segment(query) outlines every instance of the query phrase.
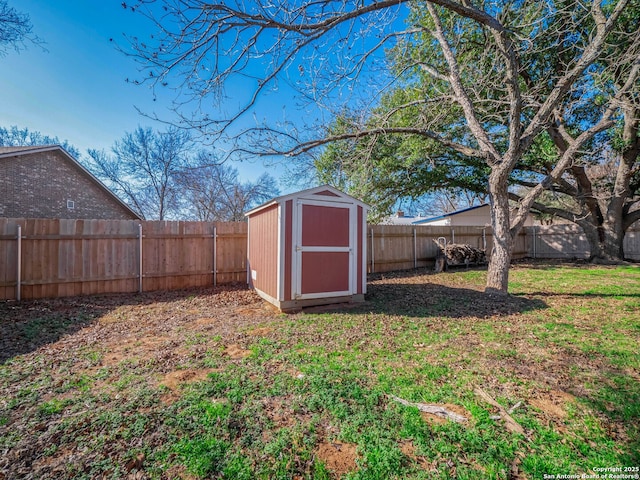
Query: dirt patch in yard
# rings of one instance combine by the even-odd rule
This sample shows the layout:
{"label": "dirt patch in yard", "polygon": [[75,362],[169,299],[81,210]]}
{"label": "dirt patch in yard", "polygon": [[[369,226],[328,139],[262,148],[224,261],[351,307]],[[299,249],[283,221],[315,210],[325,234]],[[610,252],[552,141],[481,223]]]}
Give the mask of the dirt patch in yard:
{"label": "dirt patch in yard", "polygon": [[205,317],[204,317],[196,319],[193,323],[193,325],[198,326],[206,326],[213,325],[219,322],[219,319],[215,318]]}
{"label": "dirt patch in yard", "polygon": [[315,452],[316,457],[326,465],[327,469],[339,477],[356,469],[357,449],[357,445],[348,443],[336,442],[327,442],[319,444]]}
{"label": "dirt patch in yard", "polygon": [[251,351],[244,349],[236,344],[232,344],[227,346],[224,352],[228,357],[235,360],[245,358],[251,355]]}
{"label": "dirt patch in yard", "polygon": [[429,471],[434,471],[435,469],[434,465],[428,461],[426,457],[417,454],[417,449],[412,441],[407,440],[400,443],[400,449],[403,454],[415,462],[419,465],[421,469]]}
{"label": "dirt patch in yard", "polygon": [[174,371],[166,374],[160,382],[160,384],[165,386],[174,392],[179,390],[180,386],[186,383],[201,381],[206,379],[209,374],[220,370],[216,369],[211,368],[207,369],[190,369]]}
{"label": "dirt patch in yard", "polygon": [[123,338],[121,342],[105,349],[101,362],[101,366],[115,366],[128,359],[137,358],[148,358],[170,346],[172,338],[166,335],[157,337],[155,336],[134,336]]}
{"label": "dirt patch in yard", "polygon": [[250,330],[246,332],[248,335],[255,336],[259,336],[263,337],[268,335],[274,331],[274,329],[270,327],[260,327],[262,328],[257,328]]}
{"label": "dirt patch in yard", "polygon": [[538,398],[533,398],[529,400],[530,404],[547,415],[557,419],[563,419],[567,417],[567,403],[575,401],[575,397],[567,392],[552,390],[548,392],[540,392]]}
{"label": "dirt patch in yard", "polygon": [[181,465],[177,465],[170,467],[167,471],[167,478],[173,479],[186,480],[198,480],[198,477],[189,473],[185,467]]}
{"label": "dirt patch in yard", "polygon": [[70,447],[64,447],[59,449],[52,455],[48,457],[38,458],[34,463],[34,468],[37,470],[46,469],[50,469],[54,470],[63,468],[64,464],[68,461],[69,457],[73,454],[73,449]]}
{"label": "dirt patch in yard", "polygon": [[235,310],[236,314],[248,316],[259,316],[263,317],[276,316],[281,314],[277,307],[272,304],[265,301],[260,304],[249,307],[242,307]]}

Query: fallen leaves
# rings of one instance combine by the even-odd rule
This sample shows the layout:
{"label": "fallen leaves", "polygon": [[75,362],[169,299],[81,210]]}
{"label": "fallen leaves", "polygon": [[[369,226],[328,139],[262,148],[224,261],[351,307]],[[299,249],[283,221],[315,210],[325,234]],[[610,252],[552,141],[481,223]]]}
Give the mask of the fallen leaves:
{"label": "fallen leaves", "polygon": [[[147,461],[143,456],[128,457],[131,447],[124,442],[107,443],[102,451],[79,449],[73,439],[89,435],[107,435],[109,431],[94,423],[97,416],[120,411],[128,398],[127,389],[142,389],[164,384],[169,391],[158,399],[165,406],[173,405],[179,398],[182,385],[203,380],[216,368],[194,368],[184,365],[203,357],[207,351],[220,351],[220,346],[227,345],[229,357],[242,358],[251,352],[238,346],[248,338],[245,331],[262,325],[273,316],[266,309],[262,310],[263,301],[253,292],[239,285],[180,292],[156,292],[139,295],[121,295],[45,300],[20,303],[0,302],[0,362],[16,357],[20,360],[11,369],[14,381],[0,386],[0,398],[13,398],[23,389],[36,399],[77,399],[87,391],[96,414],[82,405],[81,411],[45,418],[38,430],[31,428],[34,407],[28,401],[14,406],[5,426],[15,432],[14,444],[0,461],[0,478],[24,478],[27,474],[37,478],[69,478],[69,468],[88,473],[92,464],[99,460],[120,461],[127,478],[149,478],[143,470]],[[266,312],[266,317],[236,315],[240,307]],[[137,409],[124,412],[128,417],[144,412],[149,408],[144,405]],[[155,436],[149,431],[144,442],[153,449]],[[46,381],[33,382],[40,372],[45,372]],[[58,425],[68,421],[63,437]],[[185,473],[181,478],[192,478]]]}
{"label": "fallen leaves", "polygon": [[[212,384],[234,381],[223,373],[208,383],[194,385],[215,371],[248,373],[244,383],[276,385],[284,390],[281,396],[271,392],[253,403],[263,422],[252,434],[266,442],[275,440],[279,431],[309,425],[317,412],[308,412],[303,400],[318,378],[310,365],[321,366],[328,358],[338,366],[368,366],[357,373],[367,388],[379,381],[381,373],[427,384],[436,395],[443,385],[451,402],[480,403],[499,417],[489,433],[523,432],[515,418],[537,421],[559,433],[575,434],[567,419],[589,395],[581,371],[606,386],[611,365],[606,358],[546,340],[545,310],[536,310],[542,302],[525,296],[500,299],[485,296],[478,286],[451,275],[419,275],[411,274],[374,275],[367,302],[353,307],[339,306],[283,317],[253,293],[240,286],[178,292],[110,296],[0,304],[0,357],[7,362],[0,392],[0,430],[10,442],[0,463],[0,479],[31,476],[41,478],[69,478],[69,468],[89,478],[91,465],[111,463],[95,474],[108,476],[118,468],[123,478],[146,478],[144,470],[159,471],[168,478],[195,478],[173,457],[162,465],[138,452],[161,449],[166,439],[166,416],[179,411],[190,395],[201,390],[206,393]],[[365,464],[366,445],[330,441],[341,437],[339,427],[320,422],[303,464],[291,478],[298,478],[315,459],[322,461],[333,476],[346,474]],[[426,471],[448,470],[452,478],[460,466],[485,474],[478,460],[464,455],[434,455],[414,439],[395,439],[408,464]],[[468,421],[463,428],[468,433],[475,429],[471,414],[458,404],[434,404],[432,410],[396,397],[422,411],[421,427],[436,436],[439,430],[460,430],[459,425],[433,425],[457,414]],[[602,426],[623,449],[630,445],[629,427],[601,414]],[[584,298],[548,297],[549,311],[559,304],[583,307]],[[519,456],[507,465],[506,475],[524,479]],[[204,404],[230,402],[225,392],[204,396]],[[471,383],[483,385],[475,400],[465,386]],[[585,315],[577,324],[580,331],[594,328]],[[522,399],[517,413],[503,399]],[[623,373],[637,381],[637,370],[627,366]],[[608,399],[603,408],[615,408],[614,398]],[[138,421],[139,432],[124,431]],[[379,405],[385,409],[389,403],[383,397]],[[390,391],[403,392],[391,383]],[[581,398],[578,403],[568,391]],[[51,409],[38,408],[47,403]]]}

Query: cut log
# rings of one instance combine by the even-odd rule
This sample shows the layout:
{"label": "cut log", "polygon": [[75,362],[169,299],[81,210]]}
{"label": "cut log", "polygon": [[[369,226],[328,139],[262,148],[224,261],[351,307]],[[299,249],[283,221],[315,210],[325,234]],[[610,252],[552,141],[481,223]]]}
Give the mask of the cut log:
{"label": "cut log", "polygon": [[442,418],[448,419],[457,423],[465,423],[469,420],[465,417],[449,410],[442,406],[438,405],[432,405],[421,403],[416,403],[408,401],[393,395],[387,395],[393,400],[403,405],[417,408],[419,411],[435,415]]}

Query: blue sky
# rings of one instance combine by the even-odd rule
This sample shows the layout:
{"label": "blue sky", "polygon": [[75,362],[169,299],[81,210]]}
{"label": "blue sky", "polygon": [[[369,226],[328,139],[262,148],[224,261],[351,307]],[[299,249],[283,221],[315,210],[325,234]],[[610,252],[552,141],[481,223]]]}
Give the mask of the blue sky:
{"label": "blue sky", "polygon": [[[149,27],[142,17],[122,8],[120,0],[9,0],[9,5],[17,10],[30,16],[34,34],[44,39],[46,51],[32,44],[18,54],[12,51],[5,57],[0,57],[0,126],[7,127],[15,125],[68,141],[85,153],[87,148],[108,149],[128,131],[132,131],[139,125],[160,129],[164,126],[140,115],[135,107],[147,113],[170,119],[169,102],[160,98],[154,102],[152,93],[147,87],[128,84],[125,79],[136,77],[138,67],[134,61],[116,50],[111,40],[124,44],[123,33],[140,36],[150,33]],[[265,169],[261,160],[233,164],[239,170],[243,180],[255,180]],[[278,179],[281,169],[272,167],[267,170]]]}
{"label": "blue sky", "polygon": [[[145,17],[122,7],[122,0],[7,0],[10,6],[30,16],[34,34],[45,42],[43,49],[31,44],[19,53],[11,52],[0,60],[0,126],[7,127],[14,125],[64,140],[75,146],[84,154],[88,148],[109,150],[114,142],[139,126],[164,130],[166,126],[141,115],[138,111],[170,121],[175,120],[170,108],[171,90],[165,91],[155,102],[153,93],[148,86],[127,83],[126,79],[140,78],[139,64],[116,49],[116,43],[128,48],[124,34],[144,39],[156,32]],[[318,133],[317,124],[331,121],[331,115],[297,98],[287,81],[277,81],[275,90],[263,92],[258,102],[236,127],[240,130],[267,119],[271,122],[283,120],[293,121],[302,132]],[[332,99],[346,103],[375,102],[373,83],[383,77],[379,69],[385,65],[380,53],[370,58],[367,67],[377,67],[358,76],[358,81],[332,92]],[[250,159],[234,163],[244,181],[252,181],[266,171],[279,180],[295,159]],[[234,111],[248,100],[255,87],[246,77],[236,76],[227,85],[228,102],[221,107]],[[339,29],[335,38],[327,44],[316,60],[329,66],[343,63]],[[305,58],[297,58],[288,72],[292,83],[305,82],[306,68],[297,69],[297,65],[305,66]],[[248,73],[262,76],[260,60],[252,62]],[[375,37],[354,41],[354,45],[373,46],[377,41]],[[280,182],[281,192],[287,193],[301,186]],[[405,12],[395,21],[402,23]]]}

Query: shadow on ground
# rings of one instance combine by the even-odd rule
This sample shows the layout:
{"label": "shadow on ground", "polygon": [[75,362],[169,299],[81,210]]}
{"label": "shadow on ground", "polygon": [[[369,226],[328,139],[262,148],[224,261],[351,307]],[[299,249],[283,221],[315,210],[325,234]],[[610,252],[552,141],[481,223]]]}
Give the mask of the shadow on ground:
{"label": "shadow on ground", "polygon": [[171,302],[184,298],[208,296],[223,292],[247,291],[247,286],[242,283],[215,287],[163,292],[163,291],[138,294],[114,294],[110,295],[45,299],[18,302],[12,301],[0,302],[0,365],[13,357],[34,351],[45,345],[55,343],[63,337],[75,333],[97,321],[102,317],[122,306],[140,306]]}
{"label": "shadow on ground", "polygon": [[512,295],[504,296],[487,294],[482,291],[436,283],[437,277],[426,270],[418,272],[392,272],[370,275],[365,303],[359,304],[350,304],[304,309],[305,312],[311,313],[347,311],[357,313],[381,313],[389,315],[402,315],[412,317],[428,317],[432,316],[458,318],[472,317],[477,318],[485,318],[497,315],[504,316],[547,308],[547,304],[540,299]]}
{"label": "shadow on ground", "polygon": [[499,315],[504,316],[546,308],[548,307],[542,300],[510,295],[506,296],[490,295],[480,291],[466,288],[459,288],[435,284],[374,284],[369,287],[366,304],[362,308],[369,312],[416,317],[436,316],[458,318],[472,317],[483,318]]}

